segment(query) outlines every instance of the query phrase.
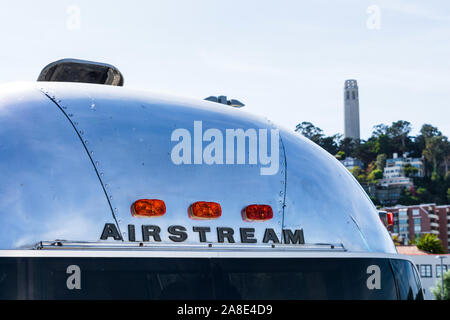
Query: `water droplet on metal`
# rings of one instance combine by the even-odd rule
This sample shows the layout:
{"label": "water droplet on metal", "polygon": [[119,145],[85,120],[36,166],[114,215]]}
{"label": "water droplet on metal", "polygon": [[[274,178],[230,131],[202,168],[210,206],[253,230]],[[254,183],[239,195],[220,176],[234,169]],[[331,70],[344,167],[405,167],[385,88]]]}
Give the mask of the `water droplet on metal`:
{"label": "water droplet on metal", "polygon": [[99,174],[102,176],[104,176],[104,173],[102,172]]}

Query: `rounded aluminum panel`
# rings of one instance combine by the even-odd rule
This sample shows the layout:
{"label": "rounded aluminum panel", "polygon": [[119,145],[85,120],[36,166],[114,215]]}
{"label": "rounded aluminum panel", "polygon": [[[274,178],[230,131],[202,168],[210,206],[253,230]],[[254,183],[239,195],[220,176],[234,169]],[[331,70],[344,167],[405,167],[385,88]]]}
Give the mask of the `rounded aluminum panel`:
{"label": "rounded aluminum panel", "polygon": [[312,243],[328,242],[333,243],[342,243],[348,251],[363,251],[396,253],[396,249],[373,204],[360,185],[347,169],[336,159],[330,154],[306,138],[284,130],[281,135],[286,150],[287,166],[287,188],[286,205],[284,215],[284,225],[293,228],[303,227],[306,242]]}
{"label": "rounded aluminum panel", "polygon": [[87,240],[98,241],[98,227],[111,220],[112,215],[98,179],[80,140],[72,127],[58,107],[45,96],[35,85],[17,83],[0,86],[0,249],[11,249],[31,246],[44,239],[67,239],[79,241]]}
{"label": "rounded aluminum panel", "polygon": [[[33,213],[21,211],[25,218],[40,219],[33,227],[41,232],[33,232],[29,238],[35,242],[60,238],[69,240],[99,241],[105,223],[115,224],[124,240],[129,240],[128,225],[135,226],[135,241],[142,241],[141,225],[155,225],[160,227],[161,243],[170,243],[168,228],[173,225],[184,226],[187,234],[186,244],[199,242],[199,233],[193,231],[193,227],[210,227],[206,242],[218,242],[216,227],[233,228],[235,243],[241,242],[239,228],[254,228],[257,244],[261,244],[266,229],[273,229],[278,237],[282,239],[282,229],[303,229],[305,242],[309,244],[320,243],[342,244],[348,251],[396,253],[395,248],[373,205],[357,182],[340,163],[325,151],[308,140],[287,130],[280,130],[278,168],[274,175],[261,175],[261,164],[176,164],[172,161],[171,152],[176,143],[170,139],[174,130],[182,128],[192,133],[194,139],[194,122],[201,121],[203,134],[207,129],[217,129],[224,133],[228,129],[275,129],[271,123],[240,110],[216,103],[159,96],[118,87],[96,85],[40,82],[36,88],[42,88],[43,94],[36,93],[32,100],[18,108],[14,100],[25,93],[18,91],[0,107],[0,125],[6,122],[1,109],[14,110],[15,115],[7,133],[0,130],[0,138],[24,135],[28,129],[18,124],[21,116],[42,123],[40,135],[33,139],[37,145],[50,138],[53,147],[42,146],[42,154],[34,152],[32,156],[40,161],[34,164],[38,174],[27,195],[40,189],[40,198],[33,197],[39,203]],[[133,218],[129,208],[136,199],[163,199],[168,210],[164,216],[156,218]],[[188,217],[188,207],[195,201],[213,201],[221,204],[222,216],[215,220],[193,220]],[[71,204],[70,217],[82,220],[89,216],[89,222],[82,232],[67,219],[66,232],[49,232],[49,226],[60,225],[61,207],[52,205],[54,192],[59,192],[57,200]],[[242,219],[241,210],[249,204],[267,204],[273,206],[274,218],[264,222],[247,222]],[[0,158],[0,168],[20,171],[21,176],[30,178],[30,163],[13,164],[19,155],[7,158],[2,154]],[[1,239],[10,247],[17,246],[19,235],[15,231]],[[0,226],[16,229],[19,224],[15,221],[0,220]],[[10,212],[3,203],[0,207],[0,219]],[[31,140],[37,129],[22,138]],[[47,117],[43,120],[41,110],[45,104]],[[0,191],[8,188],[6,184],[0,181]],[[9,153],[20,154],[9,145]],[[58,180],[53,177],[54,171],[58,173]],[[105,241],[118,242],[110,237]],[[45,159],[53,159],[44,166]],[[36,185],[41,179],[43,187]],[[8,197],[0,196],[4,203]],[[18,176],[10,177],[8,183]]]}

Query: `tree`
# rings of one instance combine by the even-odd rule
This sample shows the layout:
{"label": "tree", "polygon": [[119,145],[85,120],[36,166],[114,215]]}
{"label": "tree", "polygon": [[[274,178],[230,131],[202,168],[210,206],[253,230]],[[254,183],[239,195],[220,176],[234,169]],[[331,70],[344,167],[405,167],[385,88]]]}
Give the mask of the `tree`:
{"label": "tree", "polygon": [[406,164],[403,168],[403,172],[406,177],[412,177],[416,175],[419,170],[418,169],[414,167],[409,164]]}
{"label": "tree", "polygon": [[400,241],[400,240],[398,236],[399,235],[392,235],[392,239],[394,243],[395,246],[400,246],[404,244]]}
{"label": "tree", "polygon": [[311,122],[303,122],[299,124],[296,127],[295,131],[301,133],[302,135],[316,143],[318,143],[320,139],[324,136],[323,131],[323,130],[318,127],[314,126]]}
{"label": "tree", "polygon": [[366,164],[368,164],[374,161],[375,161],[377,155],[375,151],[374,150],[374,142],[368,141],[366,142],[362,140],[357,140],[354,147],[353,156],[361,160]]}
{"label": "tree", "polygon": [[425,138],[425,148],[422,153],[425,158],[432,163],[433,169],[432,173],[438,174],[438,162],[448,155],[445,154],[446,149],[447,137],[444,137],[441,135],[435,136]]}
{"label": "tree", "polygon": [[398,148],[402,153],[406,152],[406,142],[408,138],[408,134],[409,134],[411,130],[411,126],[410,122],[401,120],[398,121],[394,122],[393,122],[391,126],[386,129],[388,136],[393,139],[394,143],[397,144],[399,143],[399,148]]}
{"label": "tree", "polygon": [[316,143],[331,154],[333,155],[337,153],[338,151],[338,144],[340,139],[340,135],[336,133],[336,135],[325,137],[327,136],[322,136]]}
{"label": "tree", "polygon": [[422,136],[425,138],[430,138],[430,137],[442,135],[442,134],[438,129],[438,128],[433,126],[429,124],[424,124],[421,129],[420,131]]}
{"label": "tree", "polygon": [[445,253],[445,251],[443,247],[440,239],[438,239],[436,235],[432,234],[425,234],[416,239],[416,245],[418,249],[434,254],[440,254]]}
{"label": "tree", "polygon": [[450,270],[442,274],[443,278],[444,286],[444,294],[442,298],[442,280],[438,279],[436,287],[431,290],[436,300],[450,300]]}
{"label": "tree", "polygon": [[336,155],[335,156],[336,158],[340,160],[344,160],[345,158],[345,152],[343,151],[338,151]]}
{"label": "tree", "polygon": [[340,134],[336,134],[332,136],[326,136],[323,134],[323,130],[309,122],[302,122],[296,126],[295,131],[300,133],[304,136],[320,146],[334,156],[338,151],[338,147],[341,136]]}
{"label": "tree", "polygon": [[374,169],[368,174],[367,179],[372,183],[377,183],[378,181],[379,180],[383,178],[383,171],[382,171],[378,169]]}
{"label": "tree", "polygon": [[353,139],[348,137],[346,138],[345,138],[340,141],[339,150],[345,152],[346,156],[348,157],[352,157],[356,146],[356,141]]}
{"label": "tree", "polygon": [[386,165],[387,155],[385,154],[378,154],[376,158],[376,160],[375,164],[377,169],[383,171]]}
{"label": "tree", "polygon": [[388,126],[383,124],[379,124],[377,125],[373,126],[374,130],[372,134],[373,136],[378,137],[382,135],[388,135]]}

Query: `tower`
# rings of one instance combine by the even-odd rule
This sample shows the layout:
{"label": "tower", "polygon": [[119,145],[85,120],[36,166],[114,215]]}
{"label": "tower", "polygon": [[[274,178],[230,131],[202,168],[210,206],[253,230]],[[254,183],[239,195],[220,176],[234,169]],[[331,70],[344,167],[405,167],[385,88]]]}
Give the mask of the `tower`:
{"label": "tower", "polygon": [[359,111],[359,99],[357,81],[355,80],[346,80],[344,88],[344,138],[360,139],[360,134]]}

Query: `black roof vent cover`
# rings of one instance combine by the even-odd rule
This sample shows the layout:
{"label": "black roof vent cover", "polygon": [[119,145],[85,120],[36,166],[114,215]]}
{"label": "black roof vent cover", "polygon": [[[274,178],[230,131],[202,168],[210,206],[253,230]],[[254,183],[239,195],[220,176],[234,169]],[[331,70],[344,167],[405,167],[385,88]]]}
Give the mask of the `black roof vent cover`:
{"label": "black roof vent cover", "polygon": [[51,63],[42,69],[37,81],[75,82],[101,84],[116,86],[123,86],[124,80],[123,76],[117,68],[108,64],[90,61],[75,59],[63,59]]}

